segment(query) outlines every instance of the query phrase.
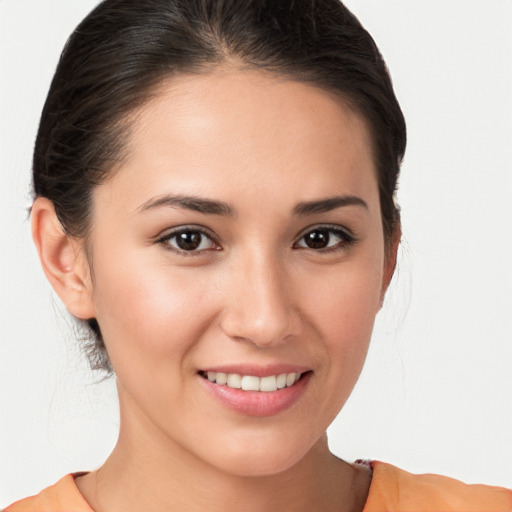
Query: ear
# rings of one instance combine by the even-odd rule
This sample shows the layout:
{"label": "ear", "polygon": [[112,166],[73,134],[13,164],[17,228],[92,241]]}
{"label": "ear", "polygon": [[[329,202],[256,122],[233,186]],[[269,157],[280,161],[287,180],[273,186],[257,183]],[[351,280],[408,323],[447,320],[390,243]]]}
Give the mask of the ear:
{"label": "ear", "polygon": [[398,222],[389,240],[386,244],[386,252],[385,256],[383,277],[381,293],[381,303],[384,301],[384,297],[394,273],[396,267],[398,247],[400,246],[402,232],[400,222]]}
{"label": "ear", "polygon": [[92,299],[92,286],[90,271],[82,241],[67,235],[64,231],[60,222],[57,217],[53,203],[48,198],[38,197],[34,202],[31,211],[32,235],[45,274],[50,283],[70,313],[79,319],[87,319],[95,317],[94,307]]}

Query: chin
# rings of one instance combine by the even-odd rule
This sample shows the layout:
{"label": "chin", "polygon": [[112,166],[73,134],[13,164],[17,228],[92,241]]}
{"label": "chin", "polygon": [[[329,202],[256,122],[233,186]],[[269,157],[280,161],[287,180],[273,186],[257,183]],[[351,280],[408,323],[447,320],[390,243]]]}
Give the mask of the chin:
{"label": "chin", "polygon": [[315,443],[305,442],[297,442],[293,443],[287,442],[275,443],[265,442],[265,434],[262,430],[260,436],[261,442],[255,441],[247,444],[241,443],[232,443],[227,449],[223,450],[219,457],[215,457],[216,460],[210,459],[210,463],[225,473],[242,477],[262,477],[274,475],[285,472],[299,463],[310,452],[311,446]]}
{"label": "chin", "polygon": [[289,457],[284,459],[279,457],[269,457],[264,454],[254,457],[246,453],[243,457],[232,460],[221,469],[225,472],[232,475],[242,477],[262,477],[275,475],[286,471],[294,466],[300,461],[302,457]]}

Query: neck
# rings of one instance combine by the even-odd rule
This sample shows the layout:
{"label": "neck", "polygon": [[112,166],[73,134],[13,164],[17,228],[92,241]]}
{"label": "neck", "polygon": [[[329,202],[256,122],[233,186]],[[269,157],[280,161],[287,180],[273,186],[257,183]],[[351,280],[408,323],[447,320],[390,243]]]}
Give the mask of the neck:
{"label": "neck", "polygon": [[359,469],[338,459],[329,452],[325,434],[296,465],[276,474],[260,476],[242,476],[225,472],[209,464],[162,435],[154,426],[142,425],[122,417],[120,435],[115,449],[100,469],[80,478],[75,481],[85,498],[96,512],[129,512],[133,511],[160,512],[167,510],[192,512],[208,510],[213,512],[237,509],[247,512],[261,512],[271,510],[297,512],[315,510],[343,512],[361,511],[368,492],[369,476]]}

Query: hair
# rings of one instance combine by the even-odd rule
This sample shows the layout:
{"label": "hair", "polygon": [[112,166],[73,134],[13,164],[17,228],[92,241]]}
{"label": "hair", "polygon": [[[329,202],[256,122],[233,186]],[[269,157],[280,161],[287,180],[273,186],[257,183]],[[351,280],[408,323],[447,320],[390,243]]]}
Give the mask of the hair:
{"label": "hair", "polygon": [[[180,74],[206,73],[228,61],[245,68],[262,70],[321,88],[335,94],[363,116],[371,132],[378,183],[384,237],[387,242],[399,228],[399,212],[394,200],[400,168],[406,145],[406,131],[404,118],[394,93],[385,63],[373,39],[351,12],[339,0],[143,0],[103,0],[80,24],[68,39],[59,61],[42,114],[33,157],[33,177],[34,195],[46,197],[52,201],[63,229],[69,236],[86,239],[90,228],[92,191],[106,180],[122,157],[130,127],[129,116],[153,96],[162,82]],[[86,323],[91,335],[84,347],[92,368],[112,372],[98,322],[92,318]]]}

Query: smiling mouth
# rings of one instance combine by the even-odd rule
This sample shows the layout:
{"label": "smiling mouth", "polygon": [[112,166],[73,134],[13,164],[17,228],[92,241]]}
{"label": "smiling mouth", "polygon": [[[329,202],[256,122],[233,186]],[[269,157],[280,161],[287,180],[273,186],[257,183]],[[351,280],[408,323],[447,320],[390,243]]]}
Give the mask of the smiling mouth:
{"label": "smiling mouth", "polygon": [[240,389],[246,391],[250,391],[273,392],[282,389],[291,387],[305,375],[310,372],[299,373],[295,372],[260,377],[249,375],[243,375],[235,373],[228,373],[209,371],[200,371],[199,373],[202,377],[215,384],[220,385],[224,385],[233,389]]}

